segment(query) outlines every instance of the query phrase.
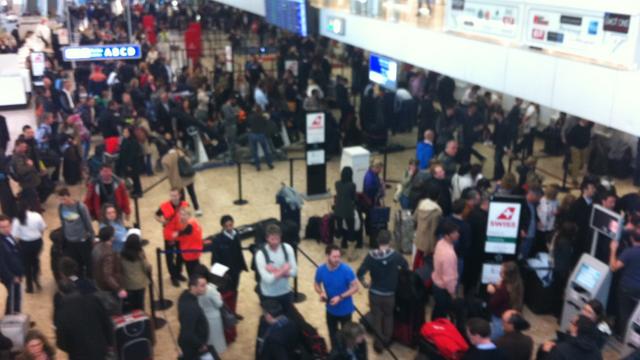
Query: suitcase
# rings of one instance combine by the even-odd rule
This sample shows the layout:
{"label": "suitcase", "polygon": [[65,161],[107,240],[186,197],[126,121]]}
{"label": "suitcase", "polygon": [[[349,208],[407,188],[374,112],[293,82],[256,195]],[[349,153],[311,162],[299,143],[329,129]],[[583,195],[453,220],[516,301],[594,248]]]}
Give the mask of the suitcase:
{"label": "suitcase", "polygon": [[261,244],[266,243],[266,227],[270,224],[275,224],[281,226],[280,221],[274,218],[269,218],[258,222],[254,224],[255,233],[254,242],[256,244]]}
{"label": "suitcase", "polygon": [[112,317],[114,328],[115,347],[117,352],[117,358],[121,360],[142,360],[153,359],[153,331],[151,322],[148,316],[142,310],[135,310],[128,314]]}
{"label": "suitcase", "polygon": [[396,250],[404,254],[410,254],[412,251],[412,247],[415,230],[415,223],[411,211],[399,209],[394,216],[394,237],[396,246]]}
{"label": "suitcase", "polygon": [[395,296],[394,324],[392,338],[402,344],[414,348],[417,344],[421,328],[425,321],[426,301],[426,290],[421,279],[415,272],[407,271],[401,271],[399,275],[398,285]]}
{"label": "suitcase", "polygon": [[317,241],[319,241],[321,237],[320,230],[322,223],[322,218],[317,216],[313,216],[308,219],[308,221],[305,230],[305,239],[313,239]]}
{"label": "suitcase", "polygon": [[390,207],[374,207],[369,211],[367,221],[368,229],[367,227],[367,232],[369,236],[369,244],[370,248],[378,248],[377,239],[378,233],[382,230],[388,229],[388,224],[390,217]]}
{"label": "suitcase", "polygon": [[533,313],[538,315],[553,314],[554,312],[554,304],[563,302],[558,294],[556,294],[555,288],[552,283],[550,286],[545,287],[537,275],[535,270],[525,265],[522,269],[524,288],[524,302]]}
{"label": "suitcase", "polygon": [[[11,340],[13,346],[11,350],[12,352],[21,351],[24,347],[24,343],[26,335],[30,327],[30,318],[28,314],[16,313],[18,314],[13,314],[5,315],[0,321],[0,332],[6,337]],[[11,291],[10,298],[10,302],[14,303],[14,296],[13,291]]]}

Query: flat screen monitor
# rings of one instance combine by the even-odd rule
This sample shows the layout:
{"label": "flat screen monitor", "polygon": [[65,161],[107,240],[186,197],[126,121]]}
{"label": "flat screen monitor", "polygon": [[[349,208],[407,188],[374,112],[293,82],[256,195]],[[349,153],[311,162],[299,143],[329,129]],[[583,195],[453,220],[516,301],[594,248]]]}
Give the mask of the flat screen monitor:
{"label": "flat screen monitor", "polygon": [[397,90],[397,84],[398,62],[394,60],[380,56],[381,55],[371,54],[369,64],[369,80],[390,90]]}
{"label": "flat screen monitor", "polygon": [[592,209],[590,224],[593,229],[611,239],[618,240],[623,228],[623,216],[599,205],[594,205]]}
{"label": "flat screen monitor", "polygon": [[305,36],[309,35],[309,11],[310,7],[307,0],[265,0],[266,16],[267,23],[274,25],[301,36]]}
{"label": "flat screen monitor", "polygon": [[592,291],[598,283],[601,276],[601,272],[588,264],[582,263],[574,281],[574,283],[588,291]]}

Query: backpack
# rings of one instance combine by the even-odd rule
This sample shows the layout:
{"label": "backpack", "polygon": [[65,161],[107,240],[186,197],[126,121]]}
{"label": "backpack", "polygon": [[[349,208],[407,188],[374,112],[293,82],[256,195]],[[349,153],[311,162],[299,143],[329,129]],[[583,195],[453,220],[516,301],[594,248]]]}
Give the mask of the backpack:
{"label": "backpack", "polygon": [[467,351],[469,347],[465,340],[453,323],[447,319],[441,318],[424,324],[420,331],[421,336],[427,341],[435,346],[444,359],[451,360],[455,360],[462,359],[463,356]]}
{"label": "backpack", "polygon": [[195,175],[195,171],[193,167],[190,162],[189,162],[185,156],[179,156],[178,159],[178,169],[180,177],[187,178],[193,177]]}
{"label": "backpack", "polygon": [[322,218],[320,229],[320,241],[325,244],[333,244],[333,216],[330,214],[325,214]]}
{"label": "backpack", "polygon": [[317,216],[313,216],[308,219],[308,222],[305,229],[305,239],[314,239],[318,241],[320,240],[321,236],[320,227],[321,229],[322,222],[322,218]]}

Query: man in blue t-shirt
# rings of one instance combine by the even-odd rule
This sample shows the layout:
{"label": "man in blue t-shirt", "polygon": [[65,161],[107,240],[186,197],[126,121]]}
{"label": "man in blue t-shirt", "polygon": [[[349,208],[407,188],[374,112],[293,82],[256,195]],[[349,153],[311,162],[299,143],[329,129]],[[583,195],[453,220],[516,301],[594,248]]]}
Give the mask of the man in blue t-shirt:
{"label": "man in blue t-shirt", "polygon": [[342,328],[346,323],[351,321],[352,314],[355,309],[353,302],[352,295],[358,291],[359,285],[353,270],[347,265],[341,262],[341,250],[338,246],[331,244],[326,247],[325,253],[327,257],[327,262],[316,269],[315,280],[314,286],[315,290],[320,296],[321,301],[326,302],[326,318],[332,349],[335,344],[335,337],[339,327]]}
{"label": "man in blue t-shirt", "polygon": [[616,322],[616,329],[618,334],[624,334],[628,321],[631,317],[640,297],[640,229],[636,228],[630,234],[632,242],[632,246],[625,249],[618,255],[618,241],[610,241],[610,256],[609,263],[610,267],[613,272],[622,271],[618,286],[618,318]]}

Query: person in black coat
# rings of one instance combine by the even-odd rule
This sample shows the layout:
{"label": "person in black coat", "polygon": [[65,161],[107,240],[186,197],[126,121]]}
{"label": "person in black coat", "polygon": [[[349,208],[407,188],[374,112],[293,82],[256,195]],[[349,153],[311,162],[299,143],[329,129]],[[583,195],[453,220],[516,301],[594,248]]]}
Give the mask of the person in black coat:
{"label": "person in black coat", "polygon": [[128,177],[132,179],[133,185],[132,196],[142,196],[142,188],[140,180],[140,175],[144,168],[144,152],[142,146],[133,134],[133,128],[124,128],[122,133],[123,137],[120,147],[120,155],[118,158],[116,165],[116,174],[122,177]]}
{"label": "person in black coat", "polygon": [[264,313],[259,322],[257,341],[255,349],[255,360],[292,360],[298,358],[296,351],[300,342],[299,332],[296,323],[283,313],[283,308],[277,300],[267,299],[262,304]]}
{"label": "person in black coat", "polygon": [[590,218],[593,201],[593,198],[596,192],[596,184],[592,181],[586,180],[581,183],[581,196],[570,206],[568,214],[568,220],[576,224],[578,228],[576,236],[578,242],[575,246],[574,257],[572,260],[572,268],[577,262],[582,253],[590,251],[591,238],[590,233]]}
{"label": "person in black coat", "polygon": [[[233,311],[235,311],[238,295],[238,289],[241,271],[249,271],[242,252],[241,242],[238,236],[238,232],[234,228],[234,219],[229,215],[223,215],[220,221],[223,230],[218,234],[205,240],[205,244],[210,244],[212,251],[211,264],[218,263],[229,267],[227,274],[228,278],[218,289],[222,295],[226,305]],[[242,317],[236,314],[240,318]]]}
{"label": "person in black coat", "polygon": [[[342,240],[341,247],[345,250],[348,246],[348,242],[354,239],[356,195],[356,186],[353,180],[353,172],[352,168],[347,166],[342,169],[340,180],[335,182],[336,195],[335,199],[334,212],[335,220],[342,232]],[[362,238],[358,236],[358,242],[357,247],[362,249]],[[344,232],[344,223],[346,223],[347,230]]]}
{"label": "person in black coat", "polygon": [[0,215],[0,279],[7,290],[7,296],[5,314],[19,313],[21,309],[21,283],[24,272],[17,240],[11,234],[12,226],[11,219],[5,215]]}
{"label": "person in black coat", "polygon": [[495,165],[494,168],[494,180],[500,180],[504,175],[505,171],[502,159],[505,153],[510,147],[510,129],[509,124],[505,121],[503,109],[499,108],[494,112],[493,117],[495,121],[495,126],[493,136],[493,143],[495,147],[494,160]]}
{"label": "person in black coat", "polygon": [[332,350],[330,356],[330,360],[368,360],[366,338],[366,334],[364,328],[360,324],[349,322],[345,324],[337,335],[336,345]]}
{"label": "person in black coat", "polygon": [[198,303],[198,296],[206,294],[207,284],[207,278],[202,274],[194,273],[189,280],[189,288],[182,293],[178,300],[178,316],[180,324],[180,330],[178,338],[178,342],[183,354],[182,360],[198,360],[202,354],[206,353],[211,350],[207,345],[209,333],[208,321]]}
{"label": "person in black coat", "polygon": [[57,346],[62,350],[68,353],[70,360],[83,360],[88,359],[103,360],[107,358],[107,352],[114,344],[112,323],[105,308],[99,299],[92,294],[84,294],[78,291],[64,296],[58,305],[56,318],[54,323],[56,330]]}
{"label": "person in black coat", "polygon": [[467,336],[472,345],[468,351],[462,358],[462,360],[508,360],[506,354],[494,344],[491,341],[491,325],[487,320],[480,318],[472,318],[467,321],[466,330]]}
{"label": "person in black coat", "polygon": [[551,360],[571,360],[575,359],[586,360],[602,360],[602,355],[597,343],[598,332],[596,324],[591,319],[581,314],[577,319],[572,322],[570,326],[570,332],[571,336],[565,341],[558,343],[551,351],[546,359]]}
{"label": "person in black coat", "polygon": [[[473,208],[467,217],[467,221],[471,230],[471,242],[469,248],[469,254],[481,254],[484,250],[486,239],[486,229],[488,220],[489,198],[484,196],[479,205]],[[482,258],[477,256],[469,256],[463,269],[462,280],[464,287],[465,294],[474,294],[477,289],[482,271]]]}
{"label": "person in black coat", "polygon": [[9,144],[10,138],[10,134],[7,126],[6,119],[4,116],[0,115],[0,154],[4,155],[6,151],[7,147],[8,142]]}

